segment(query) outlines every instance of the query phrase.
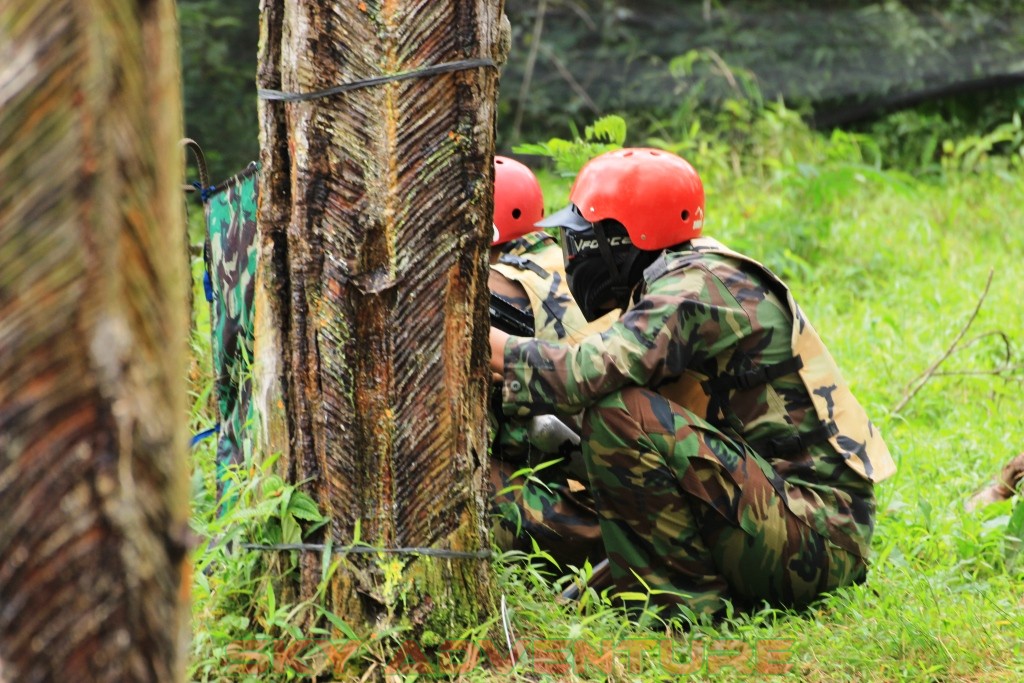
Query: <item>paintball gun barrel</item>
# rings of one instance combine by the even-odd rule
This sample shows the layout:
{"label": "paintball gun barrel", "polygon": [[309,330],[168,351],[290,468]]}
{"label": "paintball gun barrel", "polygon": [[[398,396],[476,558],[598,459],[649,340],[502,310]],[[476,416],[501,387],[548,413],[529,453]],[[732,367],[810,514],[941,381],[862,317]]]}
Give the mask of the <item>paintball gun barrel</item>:
{"label": "paintball gun barrel", "polygon": [[514,336],[533,337],[535,332],[534,322],[531,314],[518,308],[507,299],[500,295],[492,292],[490,296],[489,311],[492,326]]}

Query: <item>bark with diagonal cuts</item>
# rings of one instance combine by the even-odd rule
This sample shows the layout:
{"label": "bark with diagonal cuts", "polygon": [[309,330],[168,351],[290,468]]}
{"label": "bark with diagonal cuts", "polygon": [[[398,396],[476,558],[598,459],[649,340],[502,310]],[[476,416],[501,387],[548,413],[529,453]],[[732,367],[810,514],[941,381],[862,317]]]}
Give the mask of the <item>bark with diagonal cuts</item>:
{"label": "bark with diagonal cuts", "polygon": [[[262,161],[260,224],[262,245],[257,310],[257,374],[268,448],[283,452],[282,464],[292,481],[303,481],[332,521],[327,532],[337,545],[351,544],[358,523],[364,543],[386,548],[433,547],[462,551],[486,550],[482,468],[486,455],[486,253],[490,236],[492,162],[497,73],[493,65],[395,81],[301,102],[260,102]],[[501,0],[401,0],[305,3],[263,0],[259,87],[299,94],[465,59],[499,60]],[[403,605],[407,617],[436,629],[477,624],[492,605],[487,561],[473,558],[435,558],[403,554],[388,557],[406,563],[400,589],[384,578],[379,559],[348,556],[331,586],[335,611],[365,621]],[[320,557],[303,555],[303,595],[309,595],[319,578]]]}
{"label": "bark with diagonal cuts", "polygon": [[189,588],[185,360],[187,334],[185,229],[182,196],[181,109],[175,7],[171,0],[13,0],[0,8],[0,670],[0,678],[12,683],[50,681],[181,681],[188,622],[186,603]]}

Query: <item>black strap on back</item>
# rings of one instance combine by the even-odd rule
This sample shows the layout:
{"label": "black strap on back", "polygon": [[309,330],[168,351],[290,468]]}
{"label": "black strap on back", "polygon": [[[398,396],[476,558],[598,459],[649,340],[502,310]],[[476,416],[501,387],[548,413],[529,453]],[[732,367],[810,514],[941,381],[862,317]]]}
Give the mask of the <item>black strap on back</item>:
{"label": "black strap on back", "polygon": [[775,379],[797,371],[803,367],[803,362],[799,355],[774,364],[760,366],[752,370],[736,374],[721,374],[702,382],[701,386],[709,398],[708,409],[709,420],[714,424],[719,421],[730,425],[742,432],[742,426],[729,409],[730,395],[734,390],[747,390],[765,385]]}
{"label": "black strap on back", "polygon": [[715,398],[735,390],[746,390],[767,384],[780,377],[799,371],[803,366],[802,358],[795,356],[784,361],[769,365],[764,365],[747,372],[736,374],[724,374],[702,382],[702,386],[707,394]]}
{"label": "black strap on back", "polygon": [[513,266],[521,270],[530,270],[546,280],[551,274],[538,264],[533,261],[522,257],[509,254],[503,254],[498,257],[498,262],[504,264]]}
{"label": "black strap on back", "polygon": [[748,442],[761,456],[768,458],[785,458],[801,452],[814,445],[824,442],[838,433],[838,428],[833,420],[818,426],[814,429],[806,433],[775,437]]}

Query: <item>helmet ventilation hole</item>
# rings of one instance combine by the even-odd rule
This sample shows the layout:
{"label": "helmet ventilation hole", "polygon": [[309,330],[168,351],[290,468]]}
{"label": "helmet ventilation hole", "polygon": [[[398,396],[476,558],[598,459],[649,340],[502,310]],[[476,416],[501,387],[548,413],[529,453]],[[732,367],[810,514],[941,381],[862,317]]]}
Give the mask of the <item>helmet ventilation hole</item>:
{"label": "helmet ventilation hole", "polygon": [[684,209],[681,213],[681,219],[685,222],[689,220],[690,215],[689,211]]}
{"label": "helmet ventilation hole", "polygon": [[521,217],[522,213],[520,209],[516,208],[512,210],[512,215],[513,219],[518,219]]}

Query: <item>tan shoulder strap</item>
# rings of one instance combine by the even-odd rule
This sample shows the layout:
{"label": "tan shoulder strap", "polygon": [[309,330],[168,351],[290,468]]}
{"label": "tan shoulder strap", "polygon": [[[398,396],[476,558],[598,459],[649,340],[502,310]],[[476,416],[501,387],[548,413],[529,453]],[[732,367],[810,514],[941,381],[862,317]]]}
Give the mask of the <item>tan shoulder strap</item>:
{"label": "tan shoulder strap", "polygon": [[712,238],[699,238],[690,242],[695,251],[721,254],[752,264],[770,280],[777,294],[783,295],[793,317],[793,331],[791,341],[794,357],[801,359],[798,372],[809,394],[816,413],[822,424],[836,427],[828,440],[852,470],[872,482],[882,481],[896,472],[896,465],[880,432],[871,421],[843,378],[837,365],[821,338],[803,314],[785,283],[758,261],[729,249]]}

